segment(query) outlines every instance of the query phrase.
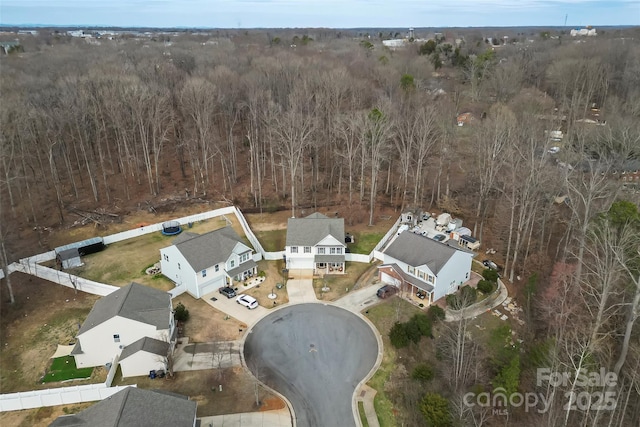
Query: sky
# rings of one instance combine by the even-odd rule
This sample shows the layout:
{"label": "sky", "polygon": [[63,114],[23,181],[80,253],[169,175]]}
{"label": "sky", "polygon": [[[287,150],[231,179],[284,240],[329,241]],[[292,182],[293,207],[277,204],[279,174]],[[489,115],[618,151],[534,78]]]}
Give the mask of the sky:
{"label": "sky", "polygon": [[316,27],[339,28],[380,27],[394,28],[417,27],[560,26],[566,24],[570,27],[614,25],[640,25],[640,0],[388,0],[0,0],[0,25],[110,26],[131,27],[253,28],[299,28]]}

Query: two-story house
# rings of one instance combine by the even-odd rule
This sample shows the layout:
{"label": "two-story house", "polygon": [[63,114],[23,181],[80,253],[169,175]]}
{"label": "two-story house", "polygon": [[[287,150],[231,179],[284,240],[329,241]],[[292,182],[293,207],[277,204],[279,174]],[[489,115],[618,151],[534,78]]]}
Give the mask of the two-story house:
{"label": "two-story house", "polygon": [[[164,363],[169,351],[173,350],[176,338],[176,331],[170,294],[138,283],[131,283],[97,300],[78,333],[75,346],[71,353],[78,368],[104,366],[112,362],[116,355],[135,355],[133,364],[129,365],[125,376],[131,376],[148,374],[151,369],[165,369]],[[139,344],[145,344],[144,348]]]}
{"label": "two-story house", "polygon": [[230,226],[200,235],[192,233],[184,233],[175,239],[173,245],[160,250],[162,274],[180,286],[184,286],[187,292],[195,298],[199,298],[220,288],[232,284],[232,280],[240,281],[257,274],[257,265],[253,258],[253,249],[243,243],[237,233]]}
{"label": "two-story house", "polygon": [[319,213],[314,213],[304,218],[292,218],[288,219],[285,251],[286,265],[287,269],[306,270],[313,270],[313,274],[343,274],[345,269],[345,256],[346,248],[345,241],[344,218],[331,218]]}
{"label": "two-story house", "polygon": [[428,296],[428,303],[432,303],[448,294],[456,292],[461,285],[469,279],[470,275],[473,252],[461,247],[456,243],[449,245],[409,231],[404,231],[394,239],[382,253],[382,265],[378,267],[380,281],[387,284],[391,284],[414,294],[420,290]]}

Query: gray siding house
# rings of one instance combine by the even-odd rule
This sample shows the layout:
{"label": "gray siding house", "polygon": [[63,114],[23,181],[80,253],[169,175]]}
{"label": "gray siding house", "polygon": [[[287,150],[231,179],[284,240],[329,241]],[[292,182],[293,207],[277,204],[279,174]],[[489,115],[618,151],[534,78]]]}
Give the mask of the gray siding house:
{"label": "gray siding house", "polygon": [[382,253],[384,263],[378,269],[381,282],[396,286],[413,294],[422,291],[428,296],[427,303],[432,303],[448,294],[456,292],[461,285],[469,279],[474,253],[461,247],[454,242],[452,246],[409,231],[404,231],[394,239]]}

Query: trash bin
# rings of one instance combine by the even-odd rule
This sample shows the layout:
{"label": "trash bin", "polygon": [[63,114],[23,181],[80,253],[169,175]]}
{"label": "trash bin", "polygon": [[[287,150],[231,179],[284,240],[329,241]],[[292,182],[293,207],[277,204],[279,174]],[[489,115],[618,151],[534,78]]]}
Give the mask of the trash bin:
{"label": "trash bin", "polygon": [[155,379],[156,377],[156,371],[154,370],[150,370],[149,377],[151,379]]}

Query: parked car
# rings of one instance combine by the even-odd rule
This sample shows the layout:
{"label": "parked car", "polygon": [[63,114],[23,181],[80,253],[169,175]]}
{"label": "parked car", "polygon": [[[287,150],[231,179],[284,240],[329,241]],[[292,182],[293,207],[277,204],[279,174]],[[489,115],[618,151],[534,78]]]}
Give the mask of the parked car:
{"label": "parked car", "polygon": [[497,264],[492,261],[486,259],[482,261],[483,266],[490,269],[498,271],[497,270],[499,269],[497,265]]}
{"label": "parked car", "polygon": [[377,295],[378,297],[383,299],[392,296],[397,292],[398,288],[392,285],[386,285],[377,290]]}
{"label": "parked car", "polygon": [[443,234],[438,234],[434,236],[433,239],[434,240],[441,242],[443,242],[446,238],[447,236]]}
{"label": "parked car", "polygon": [[236,299],[237,303],[245,306],[249,309],[254,309],[258,307],[258,303],[256,299],[248,295],[241,295]]}
{"label": "parked car", "polygon": [[219,289],[219,293],[226,296],[228,299],[232,298],[236,296],[236,293],[234,289],[228,286],[224,287],[222,287]]}

